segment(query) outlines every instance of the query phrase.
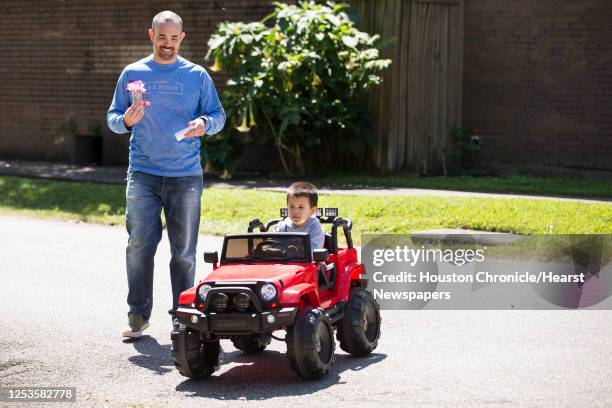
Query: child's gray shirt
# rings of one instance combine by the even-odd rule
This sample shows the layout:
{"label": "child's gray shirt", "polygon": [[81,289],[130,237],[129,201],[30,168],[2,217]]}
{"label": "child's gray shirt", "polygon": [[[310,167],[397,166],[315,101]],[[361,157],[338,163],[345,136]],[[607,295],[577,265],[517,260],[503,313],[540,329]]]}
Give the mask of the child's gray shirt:
{"label": "child's gray shirt", "polygon": [[314,249],[319,249],[324,247],[325,232],[319,220],[313,214],[309,219],[302,227],[295,227],[290,218],[286,218],[274,226],[274,230],[278,232],[306,232],[310,234],[311,248]]}

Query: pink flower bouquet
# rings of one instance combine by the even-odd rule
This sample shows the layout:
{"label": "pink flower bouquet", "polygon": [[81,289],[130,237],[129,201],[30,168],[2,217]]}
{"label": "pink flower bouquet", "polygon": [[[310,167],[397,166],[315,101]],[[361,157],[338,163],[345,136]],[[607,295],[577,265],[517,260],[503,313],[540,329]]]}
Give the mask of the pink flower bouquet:
{"label": "pink flower bouquet", "polygon": [[[127,91],[131,93],[132,99],[132,104],[137,104],[142,102],[142,94],[146,92],[146,89],[143,82],[141,80],[133,81],[135,80],[130,80],[127,86]],[[149,106],[152,104],[148,101],[144,101],[144,106]]]}

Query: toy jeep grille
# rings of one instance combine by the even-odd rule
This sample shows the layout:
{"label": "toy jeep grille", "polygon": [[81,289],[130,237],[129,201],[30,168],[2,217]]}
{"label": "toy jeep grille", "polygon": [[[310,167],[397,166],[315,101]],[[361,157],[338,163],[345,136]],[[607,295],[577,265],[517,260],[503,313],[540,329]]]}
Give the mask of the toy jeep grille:
{"label": "toy jeep grille", "polygon": [[256,282],[243,283],[241,282],[226,282],[215,284],[214,288],[208,293],[205,310],[220,313],[231,312],[252,313],[257,311],[260,312],[264,310],[264,305],[257,295],[260,284]]}

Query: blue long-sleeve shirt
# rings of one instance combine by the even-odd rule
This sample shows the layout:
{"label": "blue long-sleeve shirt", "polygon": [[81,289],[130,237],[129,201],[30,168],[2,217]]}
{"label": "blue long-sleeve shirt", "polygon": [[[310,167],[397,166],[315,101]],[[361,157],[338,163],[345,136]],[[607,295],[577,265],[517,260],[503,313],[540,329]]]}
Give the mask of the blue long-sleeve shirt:
{"label": "blue long-sleeve shirt", "polygon": [[[198,137],[176,140],[175,133],[187,127],[189,122],[199,117],[203,117],[207,134],[215,134],[223,128],[226,117],[212,80],[204,68],[179,56],[173,64],[160,64],[155,62],[152,55],[127,66],[120,75],[115,91],[113,100],[107,113],[107,124],[112,131],[119,134],[131,132],[129,148],[129,172],[140,171],[155,175],[172,177],[198,175],[202,174],[200,159],[200,141]],[[123,118],[125,112],[131,104],[131,94],[126,90],[129,82],[139,80],[143,81],[146,91],[143,95],[143,100],[151,102],[151,106],[145,107],[144,117],[130,129],[126,128]]]}

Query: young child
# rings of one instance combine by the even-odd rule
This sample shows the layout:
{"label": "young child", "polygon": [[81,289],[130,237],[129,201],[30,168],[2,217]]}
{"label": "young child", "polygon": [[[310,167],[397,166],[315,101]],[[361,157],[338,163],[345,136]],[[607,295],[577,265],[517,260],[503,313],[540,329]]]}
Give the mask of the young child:
{"label": "young child", "polygon": [[316,216],[318,198],[318,194],[316,188],[313,184],[306,182],[295,182],[287,189],[287,204],[289,216],[274,226],[274,230],[278,232],[309,232],[311,243],[311,249],[319,249],[324,247],[325,233],[321,224]]}

